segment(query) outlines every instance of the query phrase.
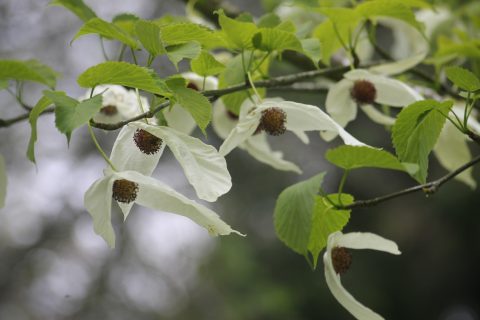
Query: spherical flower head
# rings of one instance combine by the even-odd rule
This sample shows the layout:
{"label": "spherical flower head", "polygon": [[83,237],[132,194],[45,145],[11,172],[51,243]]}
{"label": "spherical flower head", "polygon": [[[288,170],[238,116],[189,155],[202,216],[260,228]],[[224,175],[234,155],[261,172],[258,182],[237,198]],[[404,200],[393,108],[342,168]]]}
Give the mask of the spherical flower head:
{"label": "spherical flower head", "polygon": [[342,275],[346,273],[350,267],[352,262],[352,257],[350,252],[344,247],[336,247],[332,249],[332,254],[331,252],[333,266],[336,273]]}
{"label": "spherical flower head", "polygon": [[361,104],[371,104],[375,102],[377,92],[375,87],[370,81],[364,80],[356,80],[354,83],[350,93],[352,98],[358,103]]}
{"label": "spherical flower head", "polygon": [[286,130],[286,126],[287,116],[285,112],[280,108],[276,107],[272,107],[262,111],[262,115],[260,121],[259,127],[256,130],[260,129],[271,135],[276,136],[284,134]]}
{"label": "spherical flower head", "polygon": [[107,116],[113,116],[117,114],[118,114],[118,108],[114,105],[109,105],[102,107],[99,112]]}
{"label": "spherical flower head", "polygon": [[199,87],[193,82],[188,82],[187,87],[188,88],[193,89],[191,90],[199,91]]}
{"label": "spherical flower head", "polygon": [[123,203],[130,203],[136,200],[139,189],[138,184],[134,182],[124,179],[120,179],[114,181],[112,189],[112,197],[117,201]]}
{"label": "spherical flower head", "polygon": [[145,130],[141,129],[137,129],[133,137],[135,143],[139,150],[145,154],[149,155],[156,154],[160,150],[162,146],[163,140],[159,138]]}

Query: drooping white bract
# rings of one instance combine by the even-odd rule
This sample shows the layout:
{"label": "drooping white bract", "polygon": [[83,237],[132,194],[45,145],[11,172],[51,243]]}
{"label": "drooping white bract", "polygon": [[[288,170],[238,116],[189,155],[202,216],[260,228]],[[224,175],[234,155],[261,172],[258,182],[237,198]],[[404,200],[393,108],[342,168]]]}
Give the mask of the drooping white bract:
{"label": "drooping white bract", "polygon": [[[273,151],[268,143],[266,133],[260,132],[248,138],[238,146],[241,149],[245,150],[253,157],[257,160],[270,166],[278,170],[287,171],[292,171],[301,174],[302,172],[300,168],[293,163],[283,159],[283,153],[280,151]],[[234,115],[228,112],[222,100],[218,98],[213,107],[212,127],[218,136],[223,139],[226,139],[230,133],[236,126],[238,122]],[[247,99],[244,103],[253,107],[253,103]]]}
{"label": "drooping white bract", "polygon": [[[345,127],[348,123],[356,118],[357,114],[358,103],[352,95],[352,91],[356,83],[364,81],[370,83],[374,88],[369,94],[373,96],[372,102],[394,107],[405,107],[418,100],[423,100],[423,97],[413,89],[400,81],[383,76],[374,74],[366,70],[361,69],[357,69],[345,73],[343,79],[331,87],[327,95],[326,102],[326,109],[328,113],[340,126]],[[373,107],[372,103],[364,103],[360,107],[372,121],[382,124],[392,125],[394,120]],[[320,134],[325,140],[329,141],[336,137],[336,132],[324,132]]]}
{"label": "drooping white bract", "polygon": [[303,143],[308,143],[309,139],[305,132],[310,131],[323,131],[332,132],[340,135],[346,144],[355,145],[365,145],[352,136],[330,117],[316,106],[303,104],[290,101],[282,101],[266,99],[263,102],[253,107],[248,103],[243,103],[240,110],[239,120],[235,127],[230,133],[221,146],[219,150],[220,154],[226,155],[236,147],[243,143],[253,135],[259,126],[262,116],[263,111],[273,108],[279,108],[285,113],[286,117],[285,129],[293,132]]}
{"label": "drooping white bract", "polygon": [[5,164],[5,161],[2,155],[0,155],[0,208],[2,208],[5,206],[5,202],[7,185],[7,176]]}
{"label": "drooping white bract", "polygon": [[241,234],[234,230],[227,224],[214,212],[208,208],[193,201],[153,178],[134,171],[127,171],[115,172],[110,169],[106,169],[104,177],[94,182],[85,194],[84,203],[87,210],[92,215],[95,232],[103,238],[111,248],[115,246],[115,235],[111,221],[111,210],[112,196],[114,192],[114,185],[115,181],[127,180],[128,183],[134,184],[135,188],[133,192],[130,204],[136,203],[143,206],[156,210],[169,212],[181,215],[189,218],[201,226],[207,229],[210,235],[214,236],[221,235],[227,235],[233,233]]}
{"label": "drooping white bract", "polygon": [[[450,121],[446,121],[445,125],[441,132],[433,151],[439,162],[444,168],[451,172],[455,170],[472,159],[472,156],[468,144],[469,138],[463,133],[458,130]],[[469,168],[460,174],[455,176],[456,179],[464,183],[474,190],[477,184],[475,179],[473,177],[473,168]],[[467,124],[470,130],[480,135],[480,123],[472,116],[470,116]],[[461,107],[457,101],[451,112],[455,112],[456,115],[461,116],[464,112],[464,107]]]}
{"label": "drooping white bract", "polygon": [[[102,93],[102,108],[93,118],[94,121],[98,123],[113,124],[136,116],[142,113],[142,109],[139,104],[136,92],[133,90],[129,90],[119,85],[100,85],[94,88],[94,95]],[[140,96],[142,107],[145,112],[149,110],[149,105],[148,101],[145,97]],[[90,89],[87,92],[80,100],[88,99],[90,96]]]}
{"label": "drooping white bract", "polygon": [[[167,121],[169,126],[177,130],[190,135],[196,126],[196,122],[188,111],[179,104],[178,103],[173,106],[163,111],[164,116]],[[200,91],[209,90],[214,90],[218,89],[218,78],[211,76],[206,77],[204,82],[204,77],[192,72],[187,72],[180,75],[187,80],[189,88]]]}
{"label": "drooping white bract", "polygon": [[[129,123],[129,125],[123,127],[114,144],[111,155],[111,161],[118,170],[132,170],[140,172],[147,176],[151,175],[157,164],[165,146],[168,146],[182,167],[187,178],[195,190],[199,198],[208,201],[215,201],[220,196],[228,192],[232,186],[231,177],[228,171],[225,159],[213,146],[204,143],[200,140],[169,127],[152,125],[139,121]],[[143,130],[156,137],[162,140],[161,147],[157,152],[150,154],[144,154],[134,142],[134,137],[138,130]]]}
{"label": "drooping white bract", "polygon": [[360,320],[378,320],[383,319],[382,317],[357,301],[342,285],[340,279],[340,275],[336,273],[332,257],[332,253],[333,249],[338,248],[365,249],[370,249],[382,251],[397,255],[401,254],[396,244],[392,241],[381,237],[372,233],[359,233],[359,232],[343,234],[340,232],[336,232],[329,235],[326,250],[323,257],[324,265],[324,271],[327,284],[330,290],[339,303],[346,309],[356,318]]}

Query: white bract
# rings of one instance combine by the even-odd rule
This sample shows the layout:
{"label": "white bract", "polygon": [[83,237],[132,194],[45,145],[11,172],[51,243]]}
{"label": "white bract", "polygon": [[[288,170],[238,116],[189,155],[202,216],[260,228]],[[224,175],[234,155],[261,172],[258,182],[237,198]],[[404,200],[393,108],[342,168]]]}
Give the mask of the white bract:
{"label": "white bract", "polygon": [[[293,163],[283,159],[283,153],[279,151],[273,151],[268,143],[266,133],[260,131],[259,133],[249,137],[237,147],[246,151],[257,160],[270,166],[278,170],[289,171],[300,173],[302,173],[301,169]],[[233,114],[229,114],[222,100],[218,98],[213,107],[212,127],[218,136],[223,139],[226,139],[230,133],[237,125],[238,121]],[[253,103],[248,99],[243,103],[248,104],[252,107]]]}
{"label": "white bract", "polygon": [[[378,110],[371,104],[375,103],[395,107],[404,107],[416,101],[424,99],[423,97],[413,89],[400,81],[380,75],[374,74],[366,70],[361,69],[357,69],[345,73],[344,78],[336,84],[331,87],[327,95],[326,102],[326,110],[331,116],[340,126],[345,127],[348,123],[356,118],[358,105],[361,104],[360,108],[366,113],[369,118],[378,123],[389,125],[393,124],[394,120]],[[352,96],[352,91],[359,82],[367,82],[374,86],[368,89],[372,92],[366,92],[366,94],[371,96],[372,100],[370,103],[360,103]],[[324,139],[329,141],[336,137],[336,132],[325,132],[321,134]]]}
{"label": "white bract", "polygon": [[[190,113],[179,104],[178,103],[173,106],[163,111],[164,116],[167,121],[169,126],[177,130],[190,135],[197,125]],[[205,90],[216,90],[218,87],[218,78],[211,76],[206,77],[204,82],[204,77],[192,72],[188,72],[186,73],[182,73],[181,76],[186,79],[191,89],[204,91]]]}
{"label": "white bract", "polygon": [[359,232],[343,234],[340,232],[336,232],[329,235],[326,251],[323,257],[325,278],[328,286],[333,295],[342,306],[346,309],[356,318],[362,320],[378,320],[383,319],[382,317],[357,301],[342,285],[340,279],[340,275],[336,273],[332,256],[332,251],[336,248],[369,249],[382,251],[397,255],[401,254],[396,244],[392,241],[371,233],[359,233]]}
{"label": "white bract", "polygon": [[[450,121],[446,121],[445,125],[441,132],[433,151],[439,162],[442,166],[450,172],[455,170],[472,159],[472,156],[468,144],[469,138],[463,133],[458,130]],[[476,187],[476,182],[472,175],[473,173],[473,168],[469,168],[460,174],[455,176],[456,179],[464,183],[474,190]],[[470,116],[467,124],[470,130],[480,135],[480,123],[472,116]],[[452,112],[461,118],[464,112],[464,107],[462,107],[458,104],[452,108]],[[453,118],[453,114],[449,117]]]}
{"label": "white bract", "polygon": [[[94,88],[93,95],[100,94],[103,92],[102,97],[102,108],[93,118],[94,121],[98,123],[112,124],[129,119],[149,110],[149,105],[148,101],[145,97],[140,96],[141,103],[143,108],[143,112],[138,102],[138,98],[136,92],[133,90],[128,90],[122,86],[118,85],[100,85]],[[87,92],[80,100],[88,99],[90,96],[90,89]]]}
{"label": "white bract", "polygon": [[7,185],[7,174],[5,165],[5,161],[2,155],[0,155],[0,208],[2,208],[5,206],[5,202]]}
{"label": "white bract", "polygon": [[[181,215],[189,218],[201,226],[207,229],[212,236],[223,235],[227,235],[233,232],[240,234],[220,219],[218,215],[210,209],[191,200],[155,179],[134,171],[127,171],[115,172],[106,168],[104,177],[94,182],[85,194],[84,203],[87,210],[92,215],[95,232],[103,238],[111,248],[115,246],[115,233],[111,221],[111,209],[112,197],[114,194],[114,185],[115,181],[123,181],[135,185],[135,189],[130,192],[128,196],[131,204],[135,203],[156,210],[169,212]],[[117,201],[120,204],[126,204],[121,202]]]}
{"label": "white bract", "polygon": [[285,129],[293,132],[303,143],[309,143],[309,139],[305,132],[310,131],[325,131],[340,135],[346,144],[355,145],[365,145],[352,136],[330,117],[316,106],[303,104],[291,101],[281,101],[269,99],[265,99],[263,102],[253,107],[248,102],[244,102],[241,107],[238,122],[219,149],[220,154],[225,155],[254,135],[258,128],[262,118],[263,112],[273,108],[279,108],[286,115]]}
{"label": "white bract", "polygon": [[[200,140],[169,127],[150,125],[141,121],[135,121],[123,127],[114,144],[110,158],[117,170],[133,170],[138,171],[147,176],[151,175],[157,164],[165,146],[168,146],[182,167],[187,178],[195,190],[199,198],[208,201],[216,201],[218,197],[229,191],[232,185],[231,181],[231,177],[228,171],[225,159],[213,146],[204,143]],[[149,154],[142,152],[134,141],[134,136],[138,130],[144,130],[157,138],[161,139],[161,146],[156,152]]]}

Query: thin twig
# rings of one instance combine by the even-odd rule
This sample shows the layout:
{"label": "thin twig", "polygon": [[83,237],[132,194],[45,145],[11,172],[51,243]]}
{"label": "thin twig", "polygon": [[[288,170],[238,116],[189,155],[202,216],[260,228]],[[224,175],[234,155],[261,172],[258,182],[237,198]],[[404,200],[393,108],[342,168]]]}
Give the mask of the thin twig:
{"label": "thin twig", "polygon": [[366,200],[358,200],[348,205],[343,206],[339,205],[336,206],[337,209],[350,209],[362,207],[368,207],[373,206],[391,199],[403,196],[408,194],[417,192],[422,191],[428,195],[434,194],[443,184],[452,179],[466,170],[471,167],[480,162],[480,155],[470,161],[466,163],[457,169],[442,177],[436,180],[392,193],[382,196]]}
{"label": "thin twig", "polygon": [[[29,118],[30,112],[29,112],[10,119],[0,119],[0,127],[8,127],[12,125],[27,119]],[[44,114],[53,113],[54,111],[54,109],[48,109],[41,113],[40,116]]]}

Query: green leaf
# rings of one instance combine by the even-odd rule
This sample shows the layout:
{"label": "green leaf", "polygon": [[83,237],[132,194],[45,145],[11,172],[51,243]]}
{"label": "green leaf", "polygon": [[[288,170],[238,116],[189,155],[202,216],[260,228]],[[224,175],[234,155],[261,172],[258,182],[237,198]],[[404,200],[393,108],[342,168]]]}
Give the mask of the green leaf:
{"label": "green leaf", "polygon": [[259,28],[273,28],[277,26],[282,22],[278,15],[277,15],[273,13],[268,13],[264,15],[259,19],[257,24]]}
{"label": "green leaf", "polygon": [[73,38],[72,42],[78,38],[84,35],[91,34],[97,34],[108,39],[113,40],[117,40],[134,49],[138,49],[138,45],[136,39],[120,28],[113,23],[110,23],[99,18],[93,18],[88,21],[84,24]]}
{"label": "green leaf", "polygon": [[418,166],[413,164],[406,164],[402,163],[392,154],[386,151],[364,146],[359,146],[341,145],[343,146],[328,150],[325,157],[328,161],[341,168],[347,170],[362,168],[379,168],[403,171],[413,175],[418,171]]}
{"label": "green leaf", "polygon": [[221,27],[225,40],[230,48],[234,49],[245,50],[253,49],[252,39],[254,34],[257,32],[257,27],[254,23],[248,22],[243,22],[232,19],[226,16],[223,10],[221,9],[216,11],[219,17],[219,24]]}
{"label": "green leaf", "polygon": [[54,88],[56,85],[56,77],[59,74],[49,67],[36,60],[28,60],[24,61],[16,60],[0,60],[0,80],[9,80],[9,79],[21,81],[31,81],[40,83],[46,85],[51,88]]}
{"label": "green leaf", "polygon": [[89,68],[78,77],[77,82],[81,87],[90,88],[103,84],[116,84],[139,89],[149,92],[164,96],[169,96],[171,95],[167,86],[163,80],[159,79],[153,70],[125,62],[118,62],[108,61]]}
{"label": "green leaf", "polygon": [[302,46],[295,34],[280,30],[272,28],[261,28],[253,37],[252,42],[255,48],[265,51],[270,52],[275,51],[292,50],[302,52],[303,50]]}
{"label": "green leaf", "polygon": [[225,69],[225,65],[216,60],[211,54],[203,50],[198,57],[191,61],[191,70],[196,73],[202,76],[209,76],[216,75],[220,73]]}
{"label": "green leaf", "polygon": [[167,81],[168,87],[173,91],[175,101],[182,107],[188,111],[192,116],[195,121],[204,134],[206,134],[205,130],[209,123],[211,119],[212,111],[212,107],[210,102],[207,98],[197,91],[189,88],[184,87],[186,81],[182,78],[178,79],[174,78]]}
{"label": "green leaf", "polygon": [[132,36],[136,36],[135,28],[136,22],[140,20],[140,18],[133,14],[127,13],[124,13],[117,15],[112,19],[112,23],[124,31],[128,34]]}
{"label": "green leaf", "polygon": [[353,42],[353,39],[355,30],[362,19],[361,15],[358,14],[355,10],[348,8],[323,8],[319,10],[319,11],[328,17],[332,24],[331,31],[338,41],[340,41],[347,45],[347,46]]}
{"label": "green leaf", "polygon": [[417,181],[425,184],[428,172],[428,156],[435,145],[446,120],[445,116],[447,115],[453,105],[452,101],[439,102],[434,100],[422,100],[414,103],[408,106],[401,111],[392,129],[392,140],[398,157],[400,161],[419,164],[419,171],[413,176]]}
{"label": "green leaf", "polygon": [[274,224],[277,236],[283,242],[292,250],[302,255],[307,255],[312,225],[312,220],[316,196],[322,183],[325,173],[321,173],[309,179],[301,182],[300,182],[289,187],[282,191],[277,200],[274,212]]}
{"label": "green leaf", "polygon": [[31,133],[27,151],[27,158],[34,163],[36,163],[35,156],[35,144],[37,140],[37,121],[41,113],[42,113],[53,103],[50,99],[45,96],[43,96],[32,109],[29,115],[29,121],[31,128]]}
{"label": "green leaf", "polygon": [[449,80],[453,82],[457,87],[466,91],[472,92],[480,90],[480,79],[474,74],[468,70],[456,66],[446,68],[446,74]]}
{"label": "green leaf", "polygon": [[181,60],[186,59],[194,59],[199,55],[201,51],[201,47],[199,43],[195,41],[192,41],[187,43],[176,45],[170,46],[166,48],[167,54],[170,60],[175,66],[178,70],[178,64]]}
{"label": "green leaf", "polygon": [[[311,254],[313,258],[313,267],[316,268],[319,254],[326,246],[329,235],[334,232],[342,230],[349,220],[351,210],[338,210],[334,209],[331,203],[324,197],[320,196],[316,196],[312,219],[312,225],[308,245],[308,250]],[[351,195],[343,193],[344,194],[331,194],[327,196],[333,203],[340,204],[340,198],[343,205],[347,205],[353,203],[354,197]]]}
{"label": "green leaf", "polygon": [[86,100],[80,102],[67,96],[64,92],[56,91],[44,91],[44,95],[54,103],[56,107],[55,110],[55,123],[58,130],[66,135],[68,140],[70,137],[73,130],[87,123],[102,107],[102,95],[100,94]]}
{"label": "green leaf", "polygon": [[[406,3],[402,0],[372,0],[358,5],[355,11],[359,13],[366,18],[371,19],[378,17],[388,17],[396,19],[401,20],[411,25],[422,33],[425,26],[417,20],[414,13],[408,3]],[[416,0],[415,3],[419,3]]]}
{"label": "green leaf", "polygon": [[137,36],[140,41],[145,49],[154,57],[165,52],[165,50],[161,41],[160,34],[160,29],[155,23],[148,21],[144,20],[140,20],[135,23],[135,28]]}
{"label": "green leaf", "polygon": [[89,7],[81,0],[54,0],[50,2],[50,5],[55,6],[62,6],[69,10],[73,13],[79,18],[84,21],[87,21],[91,19],[96,17],[96,15],[94,11]]}
{"label": "green leaf", "polygon": [[311,59],[315,66],[318,66],[318,63],[322,58],[320,43],[319,39],[315,38],[306,38],[308,39],[304,39],[300,40],[304,54]]}
{"label": "green leaf", "polygon": [[164,44],[169,45],[175,45],[195,41],[199,42],[204,48],[212,48],[224,46],[225,44],[219,33],[204,26],[192,23],[180,22],[175,23],[171,23],[164,25],[160,24],[161,34]]}

